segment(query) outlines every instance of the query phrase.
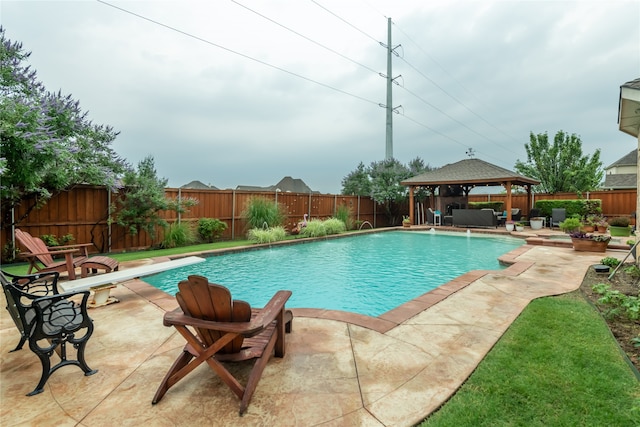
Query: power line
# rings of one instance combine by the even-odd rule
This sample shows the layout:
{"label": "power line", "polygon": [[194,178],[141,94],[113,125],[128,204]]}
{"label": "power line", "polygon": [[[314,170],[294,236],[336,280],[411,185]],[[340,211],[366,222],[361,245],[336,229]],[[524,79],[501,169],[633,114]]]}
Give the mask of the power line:
{"label": "power line", "polygon": [[229,0],[233,3],[265,19],[274,24],[279,26],[304,39],[326,50],[368,70],[374,73],[378,74],[378,71],[375,70],[340,53],[335,50],[324,45],[294,30],[268,17],[263,14],[252,9],[247,6],[240,3],[234,0]]}
{"label": "power line", "polygon": [[[508,134],[487,120],[482,116],[474,111],[463,102],[456,98],[430,78],[425,75],[409,63],[404,61],[426,79],[432,83],[447,95],[457,102],[470,112],[480,119],[488,125],[510,139],[516,139],[516,138]],[[462,84],[452,77],[452,73],[447,70],[434,58],[425,51],[420,44],[416,42],[394,22],[395,27],[411,41],[422,53],[436,64],[447,75],[454,80],[454,82],[472,96],[478,102],[478,98],[473,93]]]}
{"label": "power line", "polygon": [[379,103],[360,96],[318,81],[283,68],[266,62],[248,55],[215,43],[198,36],[163,23],[115,5],[109,3],[103,0],[95,0],[100,3],[154,24],[210,45],[266,66],[318,85],[358,99],[377,106]]}
{"label": "power line", "polygon": [[313,3],[319,7],[327,12],[357,31],[369,38],[375,42],[378,43],[379,41],[377,40],[372,36],[357,27],[338,15],[316,1],[314,0],[309,0]]}

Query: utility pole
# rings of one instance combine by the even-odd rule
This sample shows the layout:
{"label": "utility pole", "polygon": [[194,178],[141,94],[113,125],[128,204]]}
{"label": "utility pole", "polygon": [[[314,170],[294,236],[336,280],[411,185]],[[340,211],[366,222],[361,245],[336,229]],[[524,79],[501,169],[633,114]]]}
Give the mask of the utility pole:
{"label": "utility pole", "polygon": [[392,115],[393,111],[392,104],[392,51],[391,21],[391,18],[388,18],[388,31],[387,54],[387,73],[386,78],[387,82],[386,91],[386,137],[385,156],[385,160],[389,160],[393,158],[393,119]]}
{"label": "utility pole", "polygon": [[385,160],[389,160],[393,158],[393,113],[398,113],[398,108],[402,107],[401,105],[394,108],[392,105],[392,83],[398,83],[394,80],[402,76],[400,75],[395,78],[392,78],[392,54],[398,56],[397,52],[394,50],[401,45],[392,48],[391,25],[391,18],[388,18],[388,41],[386,46],[381,41],[380,44],[387,49],[387,72],[386,76],[380,73],[381,76],[386,78],[387,85],[386,90],[386,105],[378,104],[386,109],[386,137]]}

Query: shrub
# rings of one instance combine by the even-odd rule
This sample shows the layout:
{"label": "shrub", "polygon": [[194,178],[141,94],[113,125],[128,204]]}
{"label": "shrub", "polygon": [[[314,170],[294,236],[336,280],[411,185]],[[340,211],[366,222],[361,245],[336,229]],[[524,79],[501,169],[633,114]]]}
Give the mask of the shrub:
{"label": "shrub", "polygon": [[620,263],[620,262],[617,258],[611,257],[605,257],[600,261],[601,263],[602,264],[610,267],[613,268],[617,267]]}
{"label": "shrub", "polygon": [[314,219],[307,222],[307,226],[302,229],[300,233],[303,237],[319,237],[326,236],[327,232],[325,227],[323,221],[316,219]]}
{"label": "shrub", "polygon": [[200,237],[203,241],[208,242],[212,242],[220,237],[227,228],[227,224],[219,219],[211,218],[200,218],[198,222],[197,230]]}
{"label": "shrub", "polygon": [[265,228],[279,226],[283,224],[284,217],[279,206],[267,198],[257,196],[259,197],[251,197],[248,202],[243,214],[247,219],[248,228]]}
{"label": "shrub", "polygon": [[602,212],[601,206],[603,202],[599,199],[558,199],[556,200],[538,200],[535,204],[535,208],[539,209],[542,216],[552,216],[552,208],[566,208],[567,218],[576,214],[580,217],[584,217],[590,214],[598,214]]}
{"label": "shrub", "polygon": [[346,232],[346,227],[345,223],[341,220],[337,218],[330,218],[323,222],[325,228],[326,234],[330,235],[333,234],[338,234]]}
{"label": "shrub", "polygon": [[560,229],[565,232],[572,232],[577,230],[581,227],[581,223],[579,219],[578,218],[570,217],[572,218],[568,218],[561,222],[559,224]]}
{"label": "shrub", "polygon": [[630,219],[627,217],[615,217],[609,220],[609,224],[610,226],[621,227],[628,227],[630,224]]}
{"label": "shrub", "polygon": [[249,230],[248,235],[248,239],[254,243],[261,244],[270,243],[283,240],[286,238],[286,232],[283,226],[277,226],[270,228],[266,229],[260,228],[253,228]]}
{"label": "shrub", "polygon": [[66,245],[70,243],[74,240],[74,236],[70,233],[69,233],[59,238],[54,235],[44,235],[40,236],[46,246],[62,246]]}
{"label": "shrub", "polygon": [[626,295],[617,290],[612,290],[610,285],[602,283],[592,286],[593,291],[602,296],[598,299],[598,303],[610,307],[605,313],[605,317],[616,317],[618,316],[626,318],[630,320],[636,320],[640,319],[640,300],[638,297]]}
{"label": "shrub", "polygon": [[354,225],[354,222],[352,217],[351,210],[348,206],[344,205],[339,205],[336,210],[335,217],[343,222],[347,230],[353,229]]}
{"label": "shrub", "polygon": [[171,224],[166,230],[161,247],[166,248],[172,248],[186,246],[195,243],[195,234],[191,225],[191,224],[184,222]]}

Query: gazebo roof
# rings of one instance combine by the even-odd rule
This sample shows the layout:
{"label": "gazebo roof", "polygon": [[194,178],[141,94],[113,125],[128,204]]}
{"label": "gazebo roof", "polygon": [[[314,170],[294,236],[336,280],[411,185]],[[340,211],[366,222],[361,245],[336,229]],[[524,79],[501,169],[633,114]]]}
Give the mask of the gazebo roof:
{"label": "gazebo roof", "polygon": [[401,185],[410,186],[460,185],[473,187],[478,186],[490,186],[503,185],[507,182],[511,182],[511,185],[527,186],[539,184],[539,181],[489,163],[479,159],[466,159],[458,162],[446,165],[442,167],[410,178],[401,182]]}

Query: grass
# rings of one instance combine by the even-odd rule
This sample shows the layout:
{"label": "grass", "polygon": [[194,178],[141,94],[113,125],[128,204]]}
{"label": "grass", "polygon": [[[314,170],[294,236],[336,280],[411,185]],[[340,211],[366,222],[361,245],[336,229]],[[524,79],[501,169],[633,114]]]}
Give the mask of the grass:
{"label": "grass", "polygon": [[[195,253],[235,247],[251,245],[252,243],[248,240],[235,240],[233,241],[225,241],[187,246],[163,249],[126,252],[109,254],[107,255],[121,262],[131,261],[148,258],[177,255],[194,252]],[[26,274],[28,269],[28,263],[17,263],[15,264],[2,264],[2,270],[12,274]]]}
{"label": "grass", "polygon": [[601,317],[578,292],[565,295],[535,300],[528,306],[456,394],[438,411],[433,414],[420,426],[597,426],[640,426],[640,384],[624,360],[618,347]]}

